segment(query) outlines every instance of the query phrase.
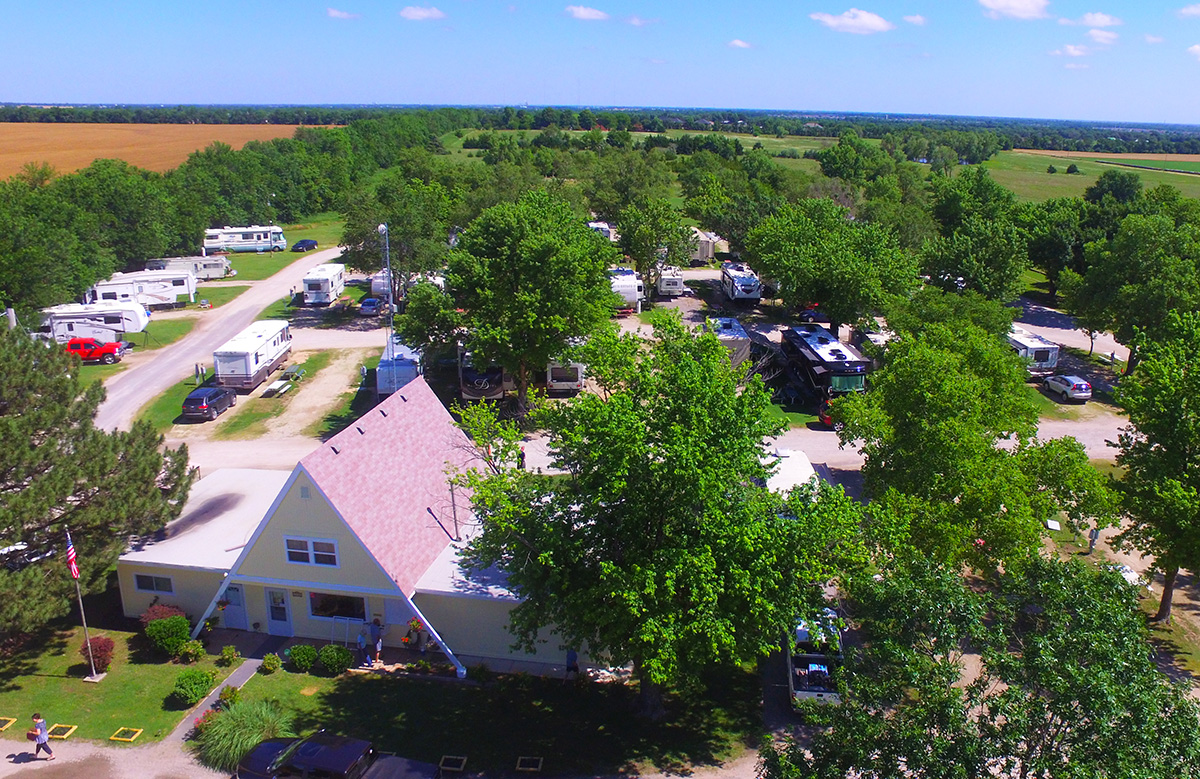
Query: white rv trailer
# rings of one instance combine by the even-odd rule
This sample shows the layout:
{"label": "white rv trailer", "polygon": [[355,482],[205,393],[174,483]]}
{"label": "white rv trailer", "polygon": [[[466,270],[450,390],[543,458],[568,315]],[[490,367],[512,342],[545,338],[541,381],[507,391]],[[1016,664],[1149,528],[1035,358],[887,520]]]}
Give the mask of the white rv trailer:
{"label": "white rv trailer", "polygon": [[686,290],[682,270],[675,266],[663,266],[656,271],[658,276],[655,289],[657,295],[663,297],[673,297],[685,294]]}
{"label": "white rv trailer", "polygon": [[747,332],[737,318],[727,317],[711,317],[706,320],[705,329],[715,334],[729,352],[732,365],[736,367],[750,358],[751,341]]}
{"label": "white rv trailer", "polygon": [[292,338],[288,322],[281,320],[262,320],[254,323],[213,352],[214,370],[217,386],[251,389],[255,388],[272,372],[282,366],[290,354]]}
{"label": "white rv trailer", "polygon": [[761,299],[762,285],[756,273],[747,265],[740,263],[727,262],[722,265],[721,282],[722,288],[728,298],[732,301],[757,301]]}
{"label": "white rv trailer", "polygon": [[601,235],[607,239],[614,242],[618,240],[618,236],[616,232],[609,223],[602,221],[592,221],[588,223],[588,227]]}
{"label": "white rv trailer", "polygon": [[692,229],[693,247],[690,257],[691,265],[702,265],[711,263],[715,257],[716,247],[720,239],[715,233],[703,231],[693,225]]}
{"label": "white rv trailer", "polygon": [[150,313],[141,305],[134,302],[118,302],[114,301],[91,304],[67,304],[41,310],[41,323],[37,333],[39,337],[64,343],[73,338],[93,338],[104,343],[122,340],[121,335],[143,331],[150,321]]}
{"label": "white rv trailer", "polygon": [[231,262],[227,256],[192,256],[190,257],[174,257],[148,260],[144,269],[151,270],[191,271],[197,280],[216,280],[235,275],[238,271],[231,269]]}
{"label": "white rv trailer", "polygon": [[645,296],[644,284],[640,276],[630,268],[615,268],[609,270],[611,290],[621,298],[616,309],[621,312],[634,311],[640,312],[642,302]]}
{"label": "white rv trailer", "polygon": [[390,299],[392,292],[390,277],[389,273],[387,269],[383,269],[370,276],[370,288],[371,296],[383,299]]}
{"label": "white rv trailer", "polygon": [[345,288],[345,265],[337,263],[328,263],[313,267],[303,279],[302,283],[305,305],[329,305],[338,299],[342,294]]}
{"label": "white rv trailer", "polygon": [[[131,273],[115,273],[111,278],[99,282],[85,294],[85,302],[90,303],[115,301],[139,303],[147,308],[173,308],[196,300],[196,278],[190,270],[145,270]],[[187,296],[185,301],[180,301],[180,296]]]}
{"label": "white rv trailer", "polygon": [[423,373],[420,353],[400,342],[399,336],[393,334],[385,348],[376,370],[376,392],[380,397],[394,393]]}
{"label": "white rv trailer", "polygon": [[546,388],[547,394],[556,393],[578,393],[584,389],[586,376],[586,364],[577,361],[561,362],[551,361],[546,367]]}
{"label": "white rv trailer", "polygon": [[288,247],[281,227],[273,225],[265,226],[254,225],[245,227],[235,227],[213,228],[205,231],[203,246],[205,253],[224,251],[231,252],[252,252],[283,251]]}
{"label": "white rv trailer", "polygon": [[1027,370],[1030,376],[1046,376],[1052,374],[1057,365],[1059,356],[1059,346],[1037,334],[1033,333],[1014,324],[1008,338],[1008,343],[1026,363]]}

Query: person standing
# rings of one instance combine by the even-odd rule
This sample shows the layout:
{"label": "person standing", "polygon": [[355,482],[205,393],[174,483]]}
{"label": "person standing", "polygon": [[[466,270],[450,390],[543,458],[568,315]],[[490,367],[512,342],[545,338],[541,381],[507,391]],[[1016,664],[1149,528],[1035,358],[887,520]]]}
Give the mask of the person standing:
{"label": "person standing", "polygon": [[46,760],[52,760],[56,759],[48,743],[49,738],[47,725],[40,713],[33,713],[32,718],[34,728],[30,731],[35,734],[35,751],[34,755],[35,759],[44,749],[47,755]]}
{"label": "person standing", "polygon": [[573,647],[568,649],[566,657],[566,668],[563,683],[570,679],[578,680],[579,676],[579,671],[578,656],[576,651]]}
{"label": "person standing", "polygon": [[382,647],[382,639],[384,631],[384,627],[379,618],[374,618],[370,628],[370,634],[371,642],[374,648],[375,655],[374,659],[376,663],[380,662]]}
{"label": "person standing", "polygon": [[523,445],[519,450],[517,458],[517,464],[519,469],[524,470],[526,466],[526,454]]}
{"label": "person standing", "polygon": [[368,649],[368,634],[369,632],[367,624],[364,622],[357,636],[357,646],[359,657],[360,666],[366,666],[370,664],[370,652]]}

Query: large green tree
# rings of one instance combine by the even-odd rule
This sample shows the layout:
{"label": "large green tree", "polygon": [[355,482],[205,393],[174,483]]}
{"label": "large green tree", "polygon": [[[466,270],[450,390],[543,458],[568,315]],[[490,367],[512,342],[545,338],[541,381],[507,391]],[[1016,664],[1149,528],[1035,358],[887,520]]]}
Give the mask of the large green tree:
{"label": "large green tree", "polygon": [[617,262],[617,252],[610,242],[588,228],[585,221],[561,198],[536,190],[517,201],[492,207],[475,220],[461,236],[458,249],[451,254],[447,277],[448,293],[465,314],[467,348],[500,363],[515,378],[521,404],[525,404],[533,372],[562,355],[573,340],[587,337],[605,324],[612,312],[612,291],[606,269]]}
{"label": "large green tree", "polygon": [[[589,364],[602,392],[582,394],[567,403],[546,407],[541,413],[554,466],[567,476],[550,479],[500,465],[470,479],[474,508],[484,530],[469,546],[468,559],[477,567],[500,566],[521,602],[511,613],[511,626],[520,646],[533,647],[542,628],[551,630],[563,645],[578,647],[613,664],[632,663],[647,714],[656,712],[662,688],[693,684],[703,670],[716,664],[749,662],[770,652],[797,617],[814,615],[821,597],[820,585],[864,557],[859,507],[835,488],[811,487],[795,491],[787,501],[757,485],[766,475],[764,438],[780,431],[768,415],[769,393],[756,376],[739,390],[740,378],[716,336],[691,332],[677,316],[655,311],[655,340],[643,345],[633,336],[600,335],[588,347],[610,358]],[[476,424],[467,428],[488,453],[489,426]]]}
{"label": "large green tree", "polygon": [[780,297],[793,309],[817,302],[830,319],[833,331],[842,323],[852,323],[879,308],[888,296],[910,292],[917,284],[916,268],[909,254],[901,250],[889,233],[876,225],[852,221],[847,210],[828,200],[810,199],[785,206],[751,232],[748,241],[748,259],[761,276],[778,284]]}
{"label": "large green tree", "polygon": [[1021,277],[1029,264],[1025,236],[1007,220],[986,220],[973,216],[967,218],[958,229],[948,236],[931,238],[923,247],[921,253],[921,268],[932,284],[948,291],[973,290],[989,298],[1004,302],[1015,300],[1023,288]]}
{"label": "large green tree", "polygon": [[1200,449],[1200,313],[1188,312],[1169,314],[1158,341],[1140,334],[1135,344],[1143,358],[1136,375],[1124,377],[1118,387],[1118,396],[1129,417],[1129,425],[1119,433],[1117,463],[1125,468],[1119,484],[1125,510],[1130,523],[1118,540],[1155,557],[1156,565],[1164,572],[1164,586],[1157,619],[1170,620],[1174,587],[1179,569],[1200,570],[1200,475],[1197,471]]}
{"label": "large green tree", "polygon": [[105,394],[101,384],[81,381],[78,360],[17,330],[0,330],[0,439],[0,547],[9,550],[0,567],[5,596],[0,603],[0,632],[30,631],[69,611],[74,603],[74,590],[65,560],[66,532],[69,528],[77,551],[83,592],[103,590],[110,569],[132,536],[153,533],[179,514],[191,483],[186,448],[162,451],[163,438],[147,423],[136,423],[129,432],[106,432],[93,427],[93,418]]}
{"label": "large green tree", "polygon": [[693,246],[691,231],[683,225],[682,214],[667,201],[662,199],[637,203],[621,210],[618,221],[619,245],[622,251],[633,260],[634,266],[644,279],[652,280],[656,269],[660,264],[686,266]]}

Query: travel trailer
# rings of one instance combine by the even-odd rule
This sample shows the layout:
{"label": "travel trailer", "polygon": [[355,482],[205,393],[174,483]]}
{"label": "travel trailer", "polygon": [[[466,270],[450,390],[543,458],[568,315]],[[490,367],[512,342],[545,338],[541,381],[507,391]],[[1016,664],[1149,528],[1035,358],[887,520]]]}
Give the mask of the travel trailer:
{"label": "travel trailer", "polygon": [[623,313],[632,312],[640,312],[641,304],[645,297],[645,291],[642,279],[630,268],[616,268],[609,270],[611,288],[620,298],[618,305],[618,311]]}
{"label": "travel trailer", "polygon": [[384,352],[376,369],[376,394],[381,397],[392,394],[403,387],[423,373],[420,353],[400,342],[399,336],[393,334],[385,347]]}
{"label": "travel trailer", "polygon": [[703,231],[693,225],[692,229],[693,247],[690,257],[690,261],[693,266],[705,265],[713,262],[715,256],[717,243],[721,240],[715,233]]}
{"label": "travel trailer", "polygon": [[190,270],[147,270],[130,273],[117,273],[107,280],[99,282],[85,294],[85,303],[115,302],[136,302],[149,309],[178,307],[196,300],[196,278]]}
{"label": "travel trailer", "polygon": [[263,320],[252,324],[213,353],[214,371],[217,386],[250,389],[257,387],[270,373],[280,368],[290,355],[292,338],[289,323],[282,320]]}
{"label": "travel trailer", "polygon": [[220,256],[194,256],[190,257],[176,257],[148,260],[144,269],[154,270],[190,271],[198,281],[207,280],[217,280],[230,276],[236,275],[237,271],[231,268],[231,262],[228,257]]}
{"label": "travel trailer", "polygon": [[377,272],[370,277],[370,291],[372,296],[387,300],[391,298],[392,290],[390,275],[386,268]]}
{"label": "travel trailer", "polygon": [[44,309],[40,312],[41,320],[36,336],[65,344],[73,338],[90,338],[103,342],[121,341],[123,335],[144,331],[150,320],[150,313],[139,303],[114,301],[92,304],[67,304]]}
{"label": "travel trailer", "polygon": [[1014,324],[1008,338],[1008,344],[1025,360],[1028,375],[1040,377],[1051,375],[1057,366],[1059,355],[1059,345]]}
{"label": "travel trailer", "polygon": [[225,227],[206,230],[203,241],[204,253],[217,252],[250,252],[285,251],[287,245],[282,228],[274,225],[266,226],[255,225],[246,227]]}
{"label": "travel trailer", "polygon": [[586,376],[586,365],[580,362],[550,362],[546,369],[546,388],[547,394],[562,393],[570,394],[577,393],[584,388]]}
{"label": "travel trailer", "polygon": [[328,263],[313,267],[303,279],[302,284],[305,305],[330,305],[341,296],[345,288],[345,265],[336,263]]}
{"label": "travel trailer", "polygon": [[798,620],[785,645],[786,650],[790,700],[795,709],[804,700],[814,700],[821,703],[840,703],[841,699],[837,689],[836,678],[843,662],[841,633],[836,612],[827,607],[817,619],[810,621]]}
{"label": "travel trailer", "polygon": [[602,221],[592,221],[588,223],[588,227],[612,242],[617,240],[617,235],[615,231],[609,223]]}
{"label": "travel trailer", "polygon": [[742,263],[727,262],[722,265],[721,286],[730,301],[757,301],[761,299],[762,291],[762,285],[757,275],[749,266]]}
{"label": "travel trailer", "polygon": [[751,341],[747,332],[737,318],[727,317],[712,317],[706,320],[705,329],[713,333],[719,338],[729,351],[732,364],[735,368],[750,357]]}
{"label": "travel trailer", "polygon": [[684,277],[681,269],[675,266],[664,266],[658,269],[655,290],[656,294],[661,297],[673,297],[683,295],[688,291],[684,283]]}

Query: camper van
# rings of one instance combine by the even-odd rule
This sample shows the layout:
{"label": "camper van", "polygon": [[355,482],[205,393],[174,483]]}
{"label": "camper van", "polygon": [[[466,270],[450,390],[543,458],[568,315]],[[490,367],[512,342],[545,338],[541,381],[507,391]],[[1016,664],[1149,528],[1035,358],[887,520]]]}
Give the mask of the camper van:
{"label": "camper van", "polygon": [[190,271],[198,281],[211,280],[217,280],[236,275],[237,271],[231,268],[231,262],[228,257],[220,256],[195,256],[191,257],[176,257],[148,260],[144,269],[153,270]]}
{"label": "camper van", "polygon": [[644,284],[640,276],[630,268],[615,268],[609,270],[611,288],[620,298],[617,308],[618,312],[640,312],[642,302],[645,296]]}
{"label": "camper van", "polygon": [[292,338],[288,322],[280,320],[263,320],[252,324],[213,353],[214,369],[217,386],[250,389],[257,387],[270,373],[280,368],[290,355]]}
{"label": "camper van", "polygon": [[196,300],[196,278],[190,270],[145,270],[131,273],[117,273],[107,280],[99,282],[85,294],[85,303],[115,302],[136,302],[149,309],[180,307]]}
{"label": "camper van", "polygon": [[143,331],[150,322],[150,313],[139,303],[113,301],[93,304],[67,304],[44,309],[40,312],[41,322],[36,335],[41,338],[65,344],[73,338],[91,338],[104,343],[122,340],[123,335]]}
{"label": "camper van", "polygon": [[213,252],[274,252],[283,251],[288,247],[282,228],[274,225],[266,226],[255,225],[246,227],[225,227],[206,230],[203,241],[203,249],[206,254]]}
{"label": "camper van", "polygon": [[305,305],[329,305],[338,299],[342,294],[345,288],[345,265],[336,263],[328,263],[313,267],[303,279],[302,284]]}
{"label": "camper van", "polygon": [[393,334],[387,344],[376,370],[376,394],[381,397],[394,393],[423,373],[420,353],[402,343],[397,335]]}
{"label": "camper van", "polygon": [[663,266],[656,271],[658,276],[655,288],[656,294],[661,297],[675,297],[685,294],[687,290],[684,281],[682,270],[675,266]]}
{"label": "camper van", "polygon": [[751,341],[747,332],[737,318],[727,317],[711,317],[706,320],[705,329],[717,336],[729,351],[732,364],[735,368],[750,357]]}
{"label": "camper van", "polygon": [[728,299],[732,301],[760,301],[762,293],[762,285],[757,275],[749,266],[742,263],[727,262],[723,264],[721,275],[721,285]]}
{"label": "camper van", "polygon": [[1008,343],[1026,363],[1028,375],[1032,377],[1043,377],[1053,374],[1058,362],[1059,354],[1059,345],[1014,324],[1008,338]]}

